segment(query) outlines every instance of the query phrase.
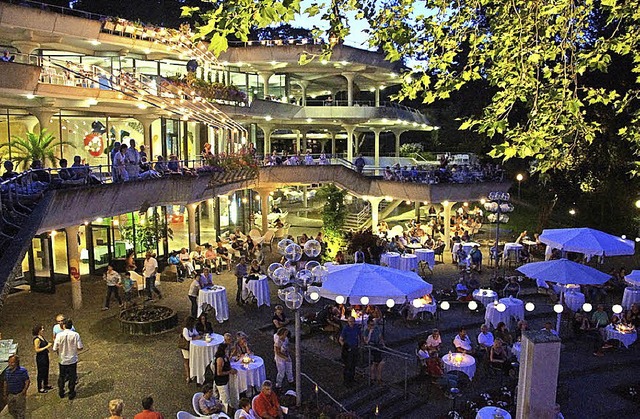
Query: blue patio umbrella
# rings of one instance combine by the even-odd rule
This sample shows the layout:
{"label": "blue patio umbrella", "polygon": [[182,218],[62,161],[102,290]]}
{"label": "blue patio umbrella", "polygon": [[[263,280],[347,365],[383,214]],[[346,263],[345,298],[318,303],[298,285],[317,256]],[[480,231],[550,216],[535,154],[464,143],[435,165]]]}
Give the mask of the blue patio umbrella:
{"label": "blue patio umbrella", "polygon": [[545,229],[539,237],[540,241],[548,245],[553,248],[565,251],[581,253],[586,255],[609,256],[632,255],[635,253],[635,245],[633,241],[624,239],[592,228],[567,228],[563,229]]}
{"label": "blue patio umbrella", "polygon": [[515,269],[530,278],[562,284],[597,285],[605,283],[611,276],[591,267],[565,259],[529,263]]}
{"label": "blue patio umbrella", "polygon": [[352,304],[359,304],[362,297],[368,297],[370,304],[385,304],[388,299],[393,299],[397,305],[431,293],[433,287],[414,272],[397,270],[398,269],[363,263],[357,264],[337,265],[329,266],[327,276],[320,289],[320,296],[333,300],[338,296],[349,297]]}
{"label": "blue patio umbrella", "polygon": [[625,281],[630,284],[634,286],[640,286],[640,270],[632,270],[632,271],[624,277]]}

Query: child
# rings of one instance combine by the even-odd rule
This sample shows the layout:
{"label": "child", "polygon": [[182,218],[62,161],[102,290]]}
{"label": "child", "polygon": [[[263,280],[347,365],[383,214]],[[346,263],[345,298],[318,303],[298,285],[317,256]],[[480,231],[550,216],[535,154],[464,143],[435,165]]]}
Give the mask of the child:
{"label": "child", "polygon": [[126,308],[131,305],[133,298],[133,291],[135,287],[137,291],[137,282],[131,279],[131,274],[127,271],[123,275],[122,281],[122,285],[124,292],[125,302],[124,307]]}

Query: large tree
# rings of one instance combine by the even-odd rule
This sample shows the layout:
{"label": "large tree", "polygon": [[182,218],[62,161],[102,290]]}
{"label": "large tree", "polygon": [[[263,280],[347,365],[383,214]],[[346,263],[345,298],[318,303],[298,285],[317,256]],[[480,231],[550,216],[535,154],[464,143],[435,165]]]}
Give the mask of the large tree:
{"label": "large tree", "polygon": [[[219,52],[226,49],[229,35],[245,40],[252,25],[262,28],[278,23],[291,21],[299,12],[320,16],[330,25],[324,37],[329,41],[325,53],[330,56],[330,47],[349,35],[348,12],[356,12],[357,18],[367,20],[371,29],[368,38],[371,46],[381,49],[389,59],[413,58],[419,60],[418,76],[407,77],[398,99],[421,99],[426,103],[448,98],[468,83],[484,80],[493,90],[490,102],[479,116],[465,120],[461,125],[461,129],[473,129],[493,140],[492,156],[506,159],[515,157],[533,159],[532,170],[543,173],[571,169],[585,148],[604,137],[624,142],[632,153],[638,152],[640,116],[637,112],[638,82],[634,77],[632,85],[623,90],[615,86],[585,84],[587,74],[617,71],[611,68],[612,55],[630,58],[633,73],[640,72],[640,2],[608,0],[474,0],[427,0],[420,3],[428,12],[417,14],[414,0],[332,0],[326,4],[313,4],[302,12],[299,0],[280,1],[276,0],[227,2],[219,0],[216,7],[199,15],[206,23],[199,28],[198,37],[210,39],[212,51]],[[617,115],[629,114],[628,122],[613,132],[590,108],[602,106]],[[601,27],[593,30],[596,19]],[[198,11],[186,8],[186,14]]]}

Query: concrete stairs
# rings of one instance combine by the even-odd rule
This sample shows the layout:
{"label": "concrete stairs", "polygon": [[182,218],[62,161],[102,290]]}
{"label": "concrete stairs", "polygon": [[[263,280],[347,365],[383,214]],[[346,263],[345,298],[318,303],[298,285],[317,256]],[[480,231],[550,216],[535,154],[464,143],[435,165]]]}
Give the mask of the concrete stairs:
{"label": "concrete stairs", "polygon": [[[370,227],[372,219],[371,216],[371,207],[369,203],[363,210],[358,213],[349,213],[346,217],[344,226],[345,230],[352,230],[356,231],[365,228]],[[394,210],[400,201],[398,203],[394,202],[389,202],[383,199],[379,204],[379,214],[381,219],[387,215],[386,210],[392,206]]]}
{"label": "concrete stairs", "polygon": [[[427,403],[427,397],[419,397],[409,391],[405,401],[403,388],[404,382],[398,383],[387,383],[380,385],[375,385],[364,387],[350,395],[347,399],[343,400],[342,403],[349,411],[354,411],[360,418],[402,418],[408,413],[414,411],[422,405]],[[376,407],[379,411],[376,417]]]}

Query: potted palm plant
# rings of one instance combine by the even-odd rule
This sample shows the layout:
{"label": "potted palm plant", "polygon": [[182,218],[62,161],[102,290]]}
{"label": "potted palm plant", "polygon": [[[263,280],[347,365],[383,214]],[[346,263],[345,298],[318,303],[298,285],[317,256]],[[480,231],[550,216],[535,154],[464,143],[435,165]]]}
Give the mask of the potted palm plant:
{"label": "potted palm plant", "polygon": [[17,168],[28,170],[34,160],[40,160],[45,167],[48,161],[53,166],[60,158],[56,156],[59,152],[61,146],[68,145],[74,148],[76,147],[70,142],[57,139],[45,129],[38,132],[27,132],[24,137],[12,136],[10,142],[0,146],[0,151],[4,151],[5,148],[11,147],[11,160],[15,163]]}

